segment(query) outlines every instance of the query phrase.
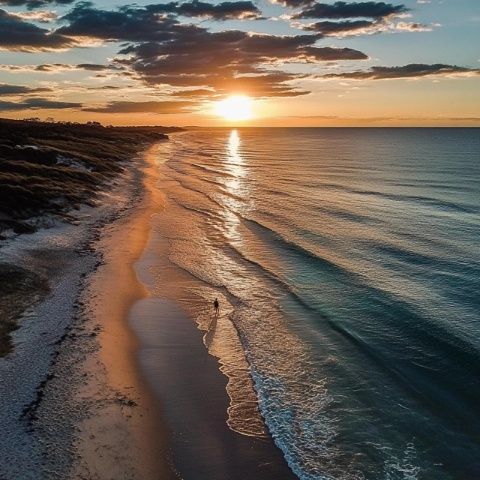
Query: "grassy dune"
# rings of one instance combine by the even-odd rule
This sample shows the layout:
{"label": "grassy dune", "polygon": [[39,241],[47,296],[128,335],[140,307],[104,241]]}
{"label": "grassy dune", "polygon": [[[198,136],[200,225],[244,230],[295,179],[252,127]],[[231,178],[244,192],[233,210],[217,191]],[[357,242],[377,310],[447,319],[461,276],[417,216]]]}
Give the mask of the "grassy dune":
{"label": "grassy dune", "polygon": [[126,162],[132,158],[144,144],[168,138],[165,133],[176,129],[160,127],[104,127],[100,125],[66,124],[8,120],[0,119],[0,233],[11,228],[17,233],[28,233],[34,229],[27,220],[41,214],[48,213],[61,215],[83,203],[89,203],[99,188],[125,168]]}
{"label": "grassy dune", "polygon": [[[9,230],[19,235],[35,232],[35,218],[46,214],[64,218],[68,216],[68,212],[84,204],[90,204],[99,190],[128,166],[128,162],[147,144],[168,138],[166,133],[180,129],[159,127],[104,127],[98,124],[66,124],[0,119],[0,243]],[[12,348],[10,333],[18,326],[18,320],[25,310],[48,293],[48,280],[31,271],[11,264],[5,258],[0,263],[0,357],[9,353]]]}

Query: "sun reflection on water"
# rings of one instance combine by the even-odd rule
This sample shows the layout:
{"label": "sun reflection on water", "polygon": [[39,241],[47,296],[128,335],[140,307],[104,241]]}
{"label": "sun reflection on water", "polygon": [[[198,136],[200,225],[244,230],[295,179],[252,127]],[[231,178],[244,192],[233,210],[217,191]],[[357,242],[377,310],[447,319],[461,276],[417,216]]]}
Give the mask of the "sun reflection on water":
{"label": "sun reflection on water", "polygon": [[241,241],[241,236],[238,230],[240,221],[238,216],[244,209],[249,197],[249,191],[248,186],[245,180],[247,173],[245,166],[245,161],[241,152],[241,139],[238,131],[235,129],[231,131],[226,144],[226,155],[224,163],[225,170],[229,174],[225,181],[225,190],[229,197],[225,199],[225,203],[228,208],[224,210],[224,221],[225,233],[230,240]]}
{"label": "sun reflection on water", "polygon": [[228,171],[236,177],[241,177],[242,179],[245,175],[244,162],[240,149],[241,145],[241,140],[237,130],[235,129],[231,131],[228,139],[227,150],[227,162],[226,164]]}

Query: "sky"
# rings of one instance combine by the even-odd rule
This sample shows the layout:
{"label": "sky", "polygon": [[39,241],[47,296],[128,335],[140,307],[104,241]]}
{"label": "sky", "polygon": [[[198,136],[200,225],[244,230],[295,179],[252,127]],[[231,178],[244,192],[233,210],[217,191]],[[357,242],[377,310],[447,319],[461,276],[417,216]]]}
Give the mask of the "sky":
{"label": "sky", "polygon": [[[0,0],[0,117],[53,119],[57,121],[98,121],[104,124],[132,125],[226,126],[235,124],[257,126],[480,126],[480,0],[411,0],[395,1],[239,0],[223,1],[141,0],[136,2],[56,0]],[[251,115],[244,119],[222,114],[218,105],[233,95],[250,107]]]}

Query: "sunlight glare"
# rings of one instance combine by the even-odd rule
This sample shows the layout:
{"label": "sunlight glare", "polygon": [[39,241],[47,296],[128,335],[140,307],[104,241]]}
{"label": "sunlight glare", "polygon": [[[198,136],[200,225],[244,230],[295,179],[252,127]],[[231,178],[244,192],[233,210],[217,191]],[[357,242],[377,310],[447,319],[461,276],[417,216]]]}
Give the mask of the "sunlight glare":
{"label": "sunlight glare", "polygon": [[248,97],[244,95],[235,95],[219,101],[215,104],[215,113],[220,116],[229,121],[241,121],[250,119],[253,115],[252,110],[252,100]]}

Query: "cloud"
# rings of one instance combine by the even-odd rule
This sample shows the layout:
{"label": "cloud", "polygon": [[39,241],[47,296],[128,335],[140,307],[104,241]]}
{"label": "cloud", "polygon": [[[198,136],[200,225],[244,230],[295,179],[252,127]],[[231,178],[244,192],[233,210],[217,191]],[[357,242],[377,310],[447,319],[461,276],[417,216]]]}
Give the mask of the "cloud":
{"label": "cloud", "polygon": [[14,15],[0,9],[0,50],[33,52],[64,49],[72,46],[76,43],[71,39],[59,34],[26,22]]}
{"label": "cloud", "polygon": [[266,79],[269,84],[273,78],[282,83],[295,79],[296,75],[271,75],[262,66],[288,62],[296,62],[300,63],[339,60],[358,60],[368,58],[365,54],[356,50],[345,48],[317,47],[314,45],[318,37],[313,35],[281,36],[250,34],[238,31],[220,32],[195,31],[163,43],[145,43],[124,48],[121,53],[130,56],[121,64],[130,66],[136,74],[149,84],[166,84],[184,86],[215,87],[219,80],[231,80],[242,75],[257,74],[261,82]]}
{"label": "cloud", "polygon": [[318,61],[328,61],[351,60],[365,60],[369,57],[360,51],[348,48],[317,47],[306,47],[304,50],[307,59],[310,59],[311,62]]}
{"label": "cloud", "polygon": [[221,93],[242,91],[254,96],[295,96],[301,93],[288,83],[300,77],[294,74],[266,71],[261,65],[269,64],[273,65],[279,62],[316,62],[320,61],[366,59],[366,55],[356,50],[346,48],[314,47],[315,37],[311,36],[284,37],[246,34],[242,32],[233,32],[205,33],[195,37],[194,43],[198,46],[195,50],[191,48],[191,40],[187,38],[180,38],[164,44],[151,43],[128,47],[121,52],[131,57],[123,62],[148,84],[166,84],[175,86],[210,87]]}
{"label": "cloud", "polygon": [[173,34],[185,32],[196,27],[192,25],[182,24],[170,15],[161,14],[177,14],[185,16],[211,18],[216,20],[239,19],[255,19],[261,17],[261,13],[251,1],[225,2],[215,5],[198,1],[193,1],[180,4],[176,2],[148,5],[144,7],[126,6],[114,11],[96,9],[90,2],[82,2],[76,5],[72,11],[62,17],[62,21],[68,21],[69,25],[60,28],[57,33],[64,35],[90,37],[111,40],[119,39],[136,42],[141,41],[162,41],[169,40]]}
{"label": "cloud", "polygon": [[326,19],[306,25],[299,22],[293,22],[291,26],[308,31],[315,32],[324,36],[332,36],[340,38],[356,35],[368,35],[386,32],[421,32],[430,31],[435,27],[441,26],[437,24],[427,25],[415,22],[398,21],[398,17],[405,17],[409,9],[403,5],[395,5],[383,2],[370,2],[348,3],[339,1],[333,4],[317,3],[309,3],[304,9],[297,13],[286,17],[295,20],[311,18]]}
{"label": "cloud", "polygon": [[32,93],[47,92],[52,90],[47,87],[30,87],[22,85],[0,84],[0,96],[15,95],[19,95]]}
{"label": "cloud", "polygon": [[239,19],[247,19],[251,20],[261,18],[261,11],[250,1],[223,2],[216,5],[196,0],[179,4],[175,2],[166,5],[165,7],[172,6],[171,13],[175,13],[182,16],[211,18],[216,20]]}
{"label": "cloud", "polygon": [[0,0],[0,5],[12,7],[17,7],[24,6],[28,9],[33,9],[47,6],[52,5],[67,5],[72,3],[76,0]]}
{"label": "cloud", "polygon": [[286,7],[295,8],[302,7],[314,3],[314,0],[271,0],[273,4],[278,4]]}
{"label": "cloud", "polygon": [[370,28],[377,23],[372,21],[366,20],[358,20],[354,21],[348,20],[340,22],[325,21],[317,22],[303,27],[305,30],[314,31],[326,36],[332,35],[346,34],[364,30]]}
{"label": "cloud", "polygon": [[28,69],[32,69],[31,71],[41,72],[48,73],[58,73],[68,71],[73,71],[78,69],[76,65],[64,64],[58,63],[53,64],[42,64],[34,66],[24,66]]}
{"label": "cloud", "polygon": [[69,24],[56,30],[57,34],[75,37],[86,37],[113,41],[118,40],[135,42],[156,41],[168,41],[171,37],[183,27],[176,19],[166,16],[159,16],[157,11],[153,8],[124,7],[118,10],[112,11],[97,9],[89,2],[80,2],[71,11],[61,18],[62,22],[68,20]]}
{"label": "cloud", "polygon": [[394,25],[394,29],[398,31],[413,32],[427,32],[432,31],[434,28],[442,26],[437,23],[428,25],[415,22],[399,22]]}
{"label": "cloud", "polygon": [[212,84],[218,93],[225,95],[232,93],[245,93],[253,97],[294,97],[309,94],[309,91],[300,90],[287,83],[296,79],[297,75],[280,72],[273,72],[262,75],[247,75],[234,78],[219,78],[212,80]]}
{"label": "cloud", "polygon": [[308,31],[313,31],[326,36],[343,37],[357,35],[369,35],[384,32],[419,32],[432,31],[433,28],[440,26],[439,24],[426,25],[414,22],[396,22],[385,20],[347,20],[338,22],[326,21],[321,21],[306,25],[299,25],[298,27]]}
{"label": "cloud", "polygon": [[348,3],[342,1],[338,1],[333,4],[318,3],[314,3],[293,16],[294,19],[307,18],[342,19],[353,18],[364,18],[381,19],[405,13],[410,10],[403,5],[395,5],[383,2],[370,2]]}
{"label": "cloud", "polygon": [[86,37],[114,41],[130,42],[121,49],[113,64],[128,70],[123,75],[132,75],[150,85],[166,85],[202,89],[206,88],[215,89],[216,93],[224,93],[228,84],[233,91],[246,83],[245,77],[256,77],[255,90],[245,92],[252,95],[288,96],[289,92],[293,96],[306,93],[301,92],[289,83],[304,75],[284,74],[269,69],[282,63],[299,63],[367,59],[366,55],[357,50],[346,48],[319,47],[315,45],[322,35],[310,34],[284,36],[252,33],[238,30],[210,31],[200,25],[184,24],[169,15],[159,15],[159,8],[161,12],[173,4],[151,5],[145,7],[129,6],[113,11],[98,9],[87,3],[80,3],[62,19],[70,23],[56,31],[60,34],[75,37]]}
{"label": "cloud", "polygon": [[97,71],[113,70],[117,70],[120,68],[117,66],[111,65],[97,64],[83,63],[85,64],[80,64],[74,65],[74,69],[78,70]]}
{"label": "cloud", "polygon": [[82,106],[82,104],[69,102],[56,101],[44,98],[29,98],[20,102],[0,101],[0,111],[19,111],[23,110],[54,109],[61,109],[78,108]]}
{"label": "cloud", "polygon": [[37,10],[39,11],[17,12],[9,12],[9,14],[22,20],[33,21],[41,23],[49,23],[55,21],[58,17],[57,13],[53,11],[45,10]]}
{"label": "cloud", "polygon": [[[248,0],[232,1],[228,1],[214,4],[197,0],[181,3],[177,2],[172,2],[161,4],[152,4],[144,6],[143,11],[148,15],[168,14],[189,17],[208,18],[221,21],[234,19],[243,20],[253,20],[262,18],[261,12],[253,2]],[[139,10],[129,6],[119,9],[125,13],[134,12],[138,13]],[[83,5],[92,5],[84,1]]]}
{"label": "cloud", "polygon": [[103,106],[97,107],[85,107],[83,110],[91,112],[102,113],[145,113],[168,114],[182,113],[191,111],[195,107],[199,105],[199,103],[194,101],[151,101],[141,102],[119,101],[113,101]]}
{"label": "cloud", "polygon": [[368,70],[364,70],[349,72],[324,74],[320,78],[333,79],[371,80],[399,79],[406,78],[418,78],[430,76],[475,76],[480,75],[480,69],[474,69],[452,65],[436,64],[429,65],[425,64],[407,64],[409,65],[390,67],[376,66],[372,67]]}
{"label": "cloud", "polygon": [[69,64],[56,63],[52,64],[26,65],[16,65],[8,64],[0,65],[0,71],[17,72],[39,72],[53,74],[71,71],[83,70],[99,72],[98,71],[120,70],[122,66],[116,65],[92,64],[84,63],[86,64]]}
{"label": "cloud", "polygon": [[87,87],[87,90],[121,90],[126,88],[128,87],[123,87],[111,85],[102,85],[104,86],[94,87]]}
{"label": "cloud", "polygon": [[187,89],[185,90],[181,90],[170,93],[170,96],[177,97],[187,98],[196,97],[205,98],[209,97],[213,97],[217,95],[214,90],[204,89]]}

